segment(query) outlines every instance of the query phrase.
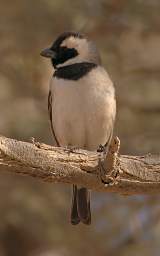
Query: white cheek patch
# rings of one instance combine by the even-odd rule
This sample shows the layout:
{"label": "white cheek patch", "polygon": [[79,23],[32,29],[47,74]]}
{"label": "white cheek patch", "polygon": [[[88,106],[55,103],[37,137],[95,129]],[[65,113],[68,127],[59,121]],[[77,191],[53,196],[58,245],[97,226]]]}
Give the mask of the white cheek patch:
{"label": "white cheek patch", "polygon": [[78,38],[76,38],[72,36],[66,39],[62,42],[61,47],[73,48],[77,50],[80,53],[78,54],[82,54],[83,56],[83,52],[87,50],[88,50],[88,45],[87,40],[83,38],[84,39]]}
{"label": "white cheek patch", "polygon": [[62,47],[73,48],[77,48],[77,42],[75,41],[78,41],[74,39],[76,38],[72,36],[64,40],[60,46]]}

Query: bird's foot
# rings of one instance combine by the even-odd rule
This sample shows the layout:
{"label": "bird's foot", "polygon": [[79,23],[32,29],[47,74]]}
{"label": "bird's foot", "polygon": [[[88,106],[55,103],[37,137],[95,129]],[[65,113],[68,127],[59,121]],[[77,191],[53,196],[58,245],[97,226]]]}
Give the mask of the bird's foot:
{"label": "bird's foot", "polygon": [[100,144],[97,150],[97,152],[101,153],[105,153],[106,151],[106,147]]}
{"label": "bird's foot", "polygon": [[79,148],[77,146],[73,146],[69,145],[64,148],[65,152],[72,153],[76,153],[77,150],[78,152]]}

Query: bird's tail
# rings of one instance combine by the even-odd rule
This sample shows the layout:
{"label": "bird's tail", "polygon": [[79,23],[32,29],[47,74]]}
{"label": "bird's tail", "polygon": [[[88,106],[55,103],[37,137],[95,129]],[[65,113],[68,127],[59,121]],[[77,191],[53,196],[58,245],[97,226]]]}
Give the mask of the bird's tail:
{"label": "bird's tail", "polygon": [[90,201],[90,192],[85,188],[82,187],[78,189],[76,185],[73,185],[72,205],[71,212],[71,223],[74,225],[78,224],[80,221],[87,225],[90,225],[91,223],[91,218]]}

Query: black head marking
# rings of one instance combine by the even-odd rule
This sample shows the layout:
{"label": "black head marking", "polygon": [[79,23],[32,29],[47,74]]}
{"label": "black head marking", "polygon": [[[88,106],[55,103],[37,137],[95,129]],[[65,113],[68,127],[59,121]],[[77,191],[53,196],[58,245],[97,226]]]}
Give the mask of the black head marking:
{"label": "black head marking", "polygon": [[77,50],[73,48],[61,47],[60,48],[56,50],[56,56],[55,58],[51,58],[52,65],[53,65],[55,69],[57,65],[60,64],[61,64],[68,60],[77,56],[78,54]]}
{"label": "black head marking", "polygon": [[50,57],[51,59],[52,65],[56,68],[58,64],[61,64],[68,60],[77,56],[78,55],[78,51],[74,48],[68,48],[64,46],[61,46],[62,42],[66,39],[70,37],[73,37],[83,39],[84,37],[84,36],[78,33],[72,32],[64,32],[64,33],[60,35],[52,45],[51,47],[42,51],[41,55],[45,57]]}
{"label": "black head marking", "polygon": [[51,47],[52,50],[57,50],[60,46],[64,40],[72,36],[76,38],[78,38],[83,39],[84,37],[82,34],[74,32],[65,32],[61,34],[56,40]]}

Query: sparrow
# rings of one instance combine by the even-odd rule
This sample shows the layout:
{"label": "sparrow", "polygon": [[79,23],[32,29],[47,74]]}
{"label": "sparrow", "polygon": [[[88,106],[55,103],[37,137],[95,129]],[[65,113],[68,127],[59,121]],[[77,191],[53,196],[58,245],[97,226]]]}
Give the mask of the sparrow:
{"label": "sparrow", "polygon": [[[116,112],[115,90],[112,82],[108,74],[102,66],[99,53],[95,44],[82,34],[73,32],[63,32],[53,43],[49,48],[43,50],[40,54],[44,57],[50,58],[54,71],[50,83],[48,99],[48,107],[51,129],[57,146],[77,147],[83,149],[94,151],[101,145],[107,148],[110,142],[112,137]],[[90,191],[86,188],[75,185],[73,185],[73,191],[71,213],[71,222],[74,226],[80,222],[88,225],[91,224],[90,195]]]}

